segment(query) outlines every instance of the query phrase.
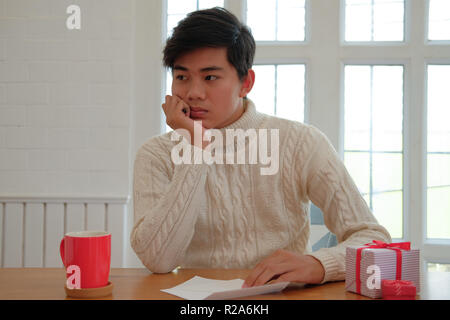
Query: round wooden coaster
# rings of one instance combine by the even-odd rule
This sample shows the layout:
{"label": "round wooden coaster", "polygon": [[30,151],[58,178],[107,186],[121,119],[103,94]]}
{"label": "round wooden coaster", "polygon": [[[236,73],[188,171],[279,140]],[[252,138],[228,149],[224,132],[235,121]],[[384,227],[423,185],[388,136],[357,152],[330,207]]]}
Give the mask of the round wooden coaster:
{"label": "round wooden coaster", "polygon": [[69,289],[66,284],[64,287],[67,296],[74,298],[96,298],[111,295],[113,288],[113,284],[109,281],[107,285],[103,287],[96,288],[76,289]]}

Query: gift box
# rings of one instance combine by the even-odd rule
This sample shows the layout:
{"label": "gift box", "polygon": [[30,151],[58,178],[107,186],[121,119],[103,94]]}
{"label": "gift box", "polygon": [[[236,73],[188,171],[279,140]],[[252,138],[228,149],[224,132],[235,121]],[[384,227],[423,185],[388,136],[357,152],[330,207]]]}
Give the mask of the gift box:
{"label": "gift box", "polygon": [[416,294],[416,286],[411,281],[401,280],[382,280],[382,295],[383,299],[390,300],[415,300]]}
{"label": "gift box", "polygon": [[411,281],[416,288],[416,292],[420,292],[420,250],[416,249],[410,249],[410,242],[388,244],[377,240],[363,246],[350,246],[346,248],[346,271],[345,284],[346,290],[352,292],[373,298],[382,298],[383,294],[381,285],[383,280],[402,280]]}

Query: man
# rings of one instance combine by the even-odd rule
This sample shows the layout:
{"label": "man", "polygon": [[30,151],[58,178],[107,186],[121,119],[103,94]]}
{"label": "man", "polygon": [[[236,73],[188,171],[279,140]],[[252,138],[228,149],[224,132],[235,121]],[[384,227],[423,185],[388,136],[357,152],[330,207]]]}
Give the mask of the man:
{"label": "man", "polygon": [[[164,64],[173,71],[172,96],[167,96],[162,106],[169,126],[185,137],[184,143],[197,152],[225,154],[242,151],[233,139],[212,150],[208,149],[214,142],[205,134],[213,129],[224,136],[232,130],[276,130],[279,139],[270,143],[279,156],[279,169],[271,174],[261,174],[262,163],[235,163],[173,162],[174,149],[179,144],[171,133],[149,139],[139,150],[136,156],[134,172],[134,197],[135,223],[131,236],[131,244],[137,255],[149,270],[159,273],[169,272],[178,266],[187,267],[228,268],[252,268],[243,286],[261,285],[271,280],[310,283],[319,283],[345,279],[345,246],[360,245],[376,240],[391,242],[390,233],[376,221],[329,141],[320,131],[312,126],[270,116],[257,112],[253,102],[245,97],[253,87],[256,73],[251,69],[255,52],[255,42],[248,28],[240,23],[236,17],[221,7],[191,13],[175,28],[164,49]],[[323,210],[325,224],[337,237],[339,245],[310,252],[309,239],[310,228],[309,215],[310,200]],[[194,160],[184,147],[183,157]]]}

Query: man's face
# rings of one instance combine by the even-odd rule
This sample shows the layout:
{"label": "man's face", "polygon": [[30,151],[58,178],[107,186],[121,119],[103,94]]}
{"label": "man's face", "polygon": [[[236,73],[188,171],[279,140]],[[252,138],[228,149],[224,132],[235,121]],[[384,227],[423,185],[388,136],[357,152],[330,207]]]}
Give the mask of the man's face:
{"label": "man's face", "polygon": [[222,128],[236,121],[243,113],[243,98],[252,88],[254,76],[253,70],[249,70],[249,75],[241,82],[238,76],[237,71],[227,58],[227,52],[226,48],[200,48],[181,56],[175,61],[173,71],[172,94],[184,100],[190,106],[190,117],[194,120],[202,120],[202,126],[209,129],[214,128]]}

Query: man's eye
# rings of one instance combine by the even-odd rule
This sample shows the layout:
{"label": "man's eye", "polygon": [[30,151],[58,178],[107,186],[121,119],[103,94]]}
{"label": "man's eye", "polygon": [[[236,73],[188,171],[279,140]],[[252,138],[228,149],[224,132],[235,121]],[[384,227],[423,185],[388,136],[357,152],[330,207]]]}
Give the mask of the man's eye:
{"label": "man's eye", "polygon": [[216,80],[217,78],[217,76],[209,75],[205,77],[205,80],[209,80],[207,81],[212,80]]}
{"label": "man's eye", "polygon": [[178,80],[186,80],[186,76],[182,75],[177,75],[176,78]]}

